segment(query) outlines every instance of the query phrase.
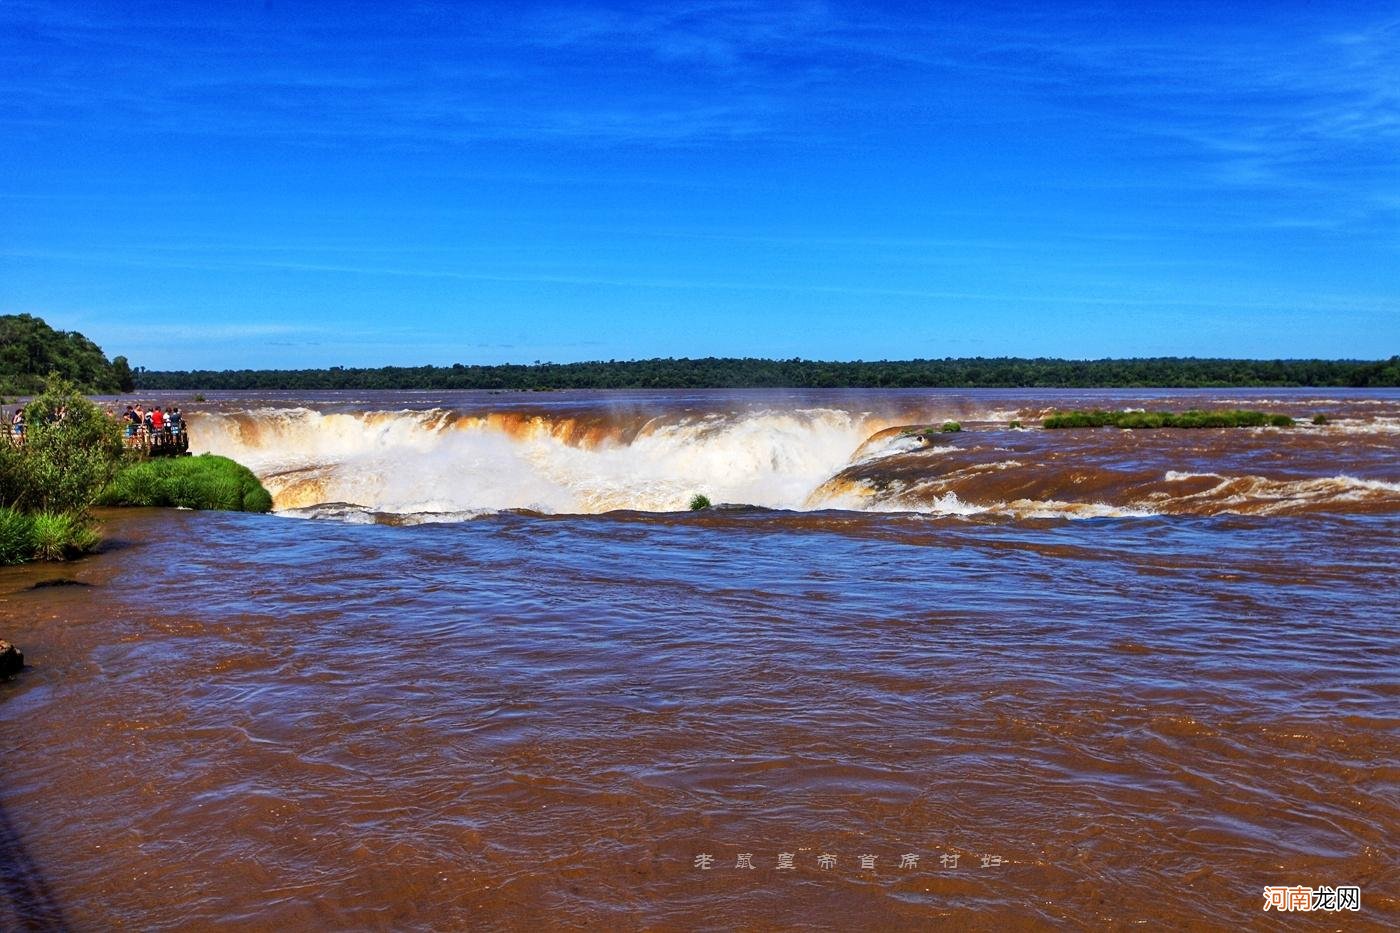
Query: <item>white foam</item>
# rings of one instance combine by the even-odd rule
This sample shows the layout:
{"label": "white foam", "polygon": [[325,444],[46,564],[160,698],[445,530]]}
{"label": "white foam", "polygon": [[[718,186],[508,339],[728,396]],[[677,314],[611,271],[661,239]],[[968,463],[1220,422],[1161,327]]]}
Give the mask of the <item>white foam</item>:
{"label": "white foam", "polygon": [[878,426],[861,415],[825,409],[698,417],[648,425],[628,443],[569,444],[543,423],[538,429],[509,432],[487,421],[465,421],[453,426],[442,411],[356,414],[320,413],[305,409],[282,409],[233,415],[205,414],[192,418],[192,436],[208,451],[237,459],[263,477],[282,509],[327,502],[351,502],[380,513],[455,513],[517,509],[556,513],[593,513],[619,509],[659,511],[685,510],[691,496],[701,492],[714,501],[740,502],[775,508],[802,508],[810,493],[846,465],[851,454]]}

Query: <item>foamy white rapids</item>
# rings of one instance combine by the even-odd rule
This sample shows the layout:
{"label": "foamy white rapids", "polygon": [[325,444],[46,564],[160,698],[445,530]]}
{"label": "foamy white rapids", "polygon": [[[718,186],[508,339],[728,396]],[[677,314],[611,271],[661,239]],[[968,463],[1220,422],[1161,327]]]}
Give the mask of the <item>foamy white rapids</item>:
{"label": "foamy white rapids", "polygon": [[1226,506],[1222,511],[1236,511],[1246,505],[1253,514],[1270,514],[1294,511],[1316,502],[1342,503],[1389,499],[1400,493],[1400,483],[1360,478],[1343,474],[1334,476],[1284,480],[1252,475],[1234,476],[1211,472],[1191,472],[1169,471],[1163,476],[1167,482],[1183,482],[1195,479],[1209,479],[1217,481],[1213,486],[1198,493],[1179,496],[1175,501],[1207,500]]}
{"label": "foamy white rapids", "polygon": [[884,497],[863,504],[866,511],[894,513],[914,511],[933,516],[950,516],[1001,515],[1024,519],[1146,518],[1157,516],[1157,512],[1145,506],[1124,507],[1106,503],[1021,499],[980,504],[966,502],[952,491],[933,496],[910,495],[910,490],[895,484]]}
{"label": "foamy white rapids", "polygon": [[267,409],[233,414],[204,413],[192,418],[192,434],[200,447],[247,464],[266,484],[280,510],[301,510],[324,503],[350,504],[372,512],[461,514],[524,508],[551,513],[594,513],[617,509],[668,511],[685,509],[692,496],[700,492],[715,502],[739,502],[774,508],[805,508],[812,491],[845,466],[871,432],[887,425],[857,413],[820,409],[654,420],[642,426],[629,442],[575,437],[569,419],[451,417],[445,412],[322,413],[306,409]]}

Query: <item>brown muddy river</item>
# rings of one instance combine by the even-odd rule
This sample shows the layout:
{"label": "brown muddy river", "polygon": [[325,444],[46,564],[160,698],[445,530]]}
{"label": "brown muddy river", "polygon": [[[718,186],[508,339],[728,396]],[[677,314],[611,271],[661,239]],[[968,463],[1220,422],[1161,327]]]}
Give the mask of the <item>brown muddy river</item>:
{"label": "brown muddy river", "polygon": [[[21,645],[31,667],[0,688],[0,927],[50,929],[880,929],[1265,925],[1265,885],[1359,886],[1360,912],[1290,914],[1290,928],[1395,928],[1400,908],[1400,391],[1272,390],[1183,392],[433,393],[217,396],[193,412],[194,444],[248,462],[275,493],[279,513],[265,516],[157,510],[106,511],[106,549],[75,564],[0,568],[0,636]],[[1052,407],[1247,407],[1297,416],[1294,429],[1042,431],[1033,424]],[[924,444],[890,429],[947,420],[964,428]],[[752,507],[684,511],[692,494]]]}

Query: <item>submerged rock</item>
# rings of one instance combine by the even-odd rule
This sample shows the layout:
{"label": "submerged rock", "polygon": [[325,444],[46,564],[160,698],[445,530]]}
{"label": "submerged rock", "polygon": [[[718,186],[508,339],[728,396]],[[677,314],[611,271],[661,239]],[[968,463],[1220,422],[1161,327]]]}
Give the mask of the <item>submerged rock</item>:
{"label": "submerged rock", "polygon": [[25,666],[22,652],[7,641],[0,640],[0,676],[8,676],[19,672]]}
{"label": "submerged rock", "polygon": [[53,579],[39,581],[31,585],[28,589],[35,590],[57,587],[69,587],[73,586],[82,587],[90,587],[92,584],[82,581],[66,578],[57,578]]}

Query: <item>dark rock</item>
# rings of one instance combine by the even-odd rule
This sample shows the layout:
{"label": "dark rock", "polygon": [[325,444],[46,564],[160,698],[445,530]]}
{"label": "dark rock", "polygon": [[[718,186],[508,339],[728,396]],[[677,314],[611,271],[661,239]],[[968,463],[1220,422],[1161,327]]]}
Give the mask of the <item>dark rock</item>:
{"label": "dark rock", "polygon": [[22,652],[14,646],[6,641],[0,639],[0,676],[8,676],[19,672],[25,666]]}
{"label": "dark rock", "polygon": [[28,589],[35,590],[47,588],[76,586],[81,587],[90,587],[92,584],[77,580],[65,578],[57,578],[37,582],[31,585]]}

